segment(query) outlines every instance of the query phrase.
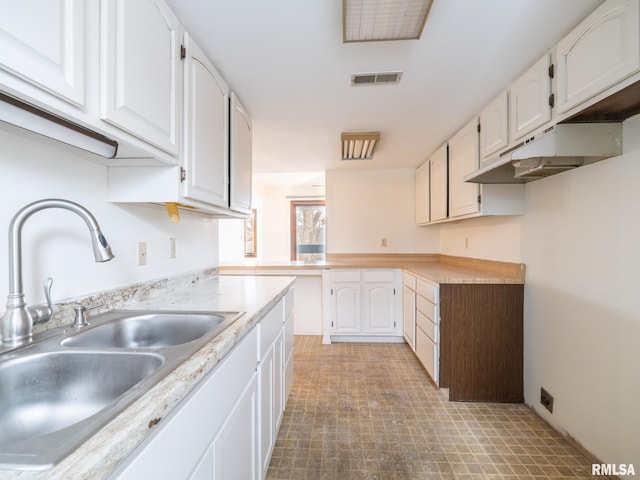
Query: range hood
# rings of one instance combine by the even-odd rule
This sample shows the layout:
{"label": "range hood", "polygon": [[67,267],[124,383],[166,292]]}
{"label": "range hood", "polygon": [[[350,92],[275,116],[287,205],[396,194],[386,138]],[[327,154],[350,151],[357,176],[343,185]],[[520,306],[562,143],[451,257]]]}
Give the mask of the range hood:
{"label": "range hood", "polygon": [[512,149],[500,155],[497,160],[464,177],[465,181],[475,183],[524,183],[555,174],[584,165],[622,154],[622,122],[612,122],[610,123],[565,123],[557,124],[526,140]]}

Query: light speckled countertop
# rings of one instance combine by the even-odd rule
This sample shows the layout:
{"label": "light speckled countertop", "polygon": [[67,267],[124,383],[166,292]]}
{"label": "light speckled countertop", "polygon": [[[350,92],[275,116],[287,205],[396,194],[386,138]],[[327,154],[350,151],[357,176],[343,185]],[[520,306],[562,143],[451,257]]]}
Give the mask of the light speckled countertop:
{"label": "light speckled countertop", "polygon": [[52,469],[41,472],[29,472],[0,470],[0,480],[10,479],[31,480],[94,480],[105,479],[114,469],[152,430],[157,423],[156,419],[163,419],[217,364],[233,347],[286,293],[292,287],[295,278],[286,276],[205,276],[189,279],[183,278],[181,282],[168,282],[154,283],[154,291],[138,297],[131,295],[132,288],[138,293],[144,286],[137,285],[118,291],[119,301],[114,301],[110,308],[207,311],[241,311],[247,313],[206,345],[107,425]]}
{"label": "light speckled countertop", "polygon": [[296,271],[307,270],[320,270],[344,268],[364,269],[371,268],[385,268],[402,269],[431,282],[440,283],[524,284],[525,265],[518,263],[511,263],[452,256],[429,254],[367,254],[361,255],[335,254],[329,257],[327,261],[306,263],[297,261],[264,261],[248,260],[244,262],[221,264],[219,270],[221,274],[258,273],[270,271],[291,271],[294,275]]}

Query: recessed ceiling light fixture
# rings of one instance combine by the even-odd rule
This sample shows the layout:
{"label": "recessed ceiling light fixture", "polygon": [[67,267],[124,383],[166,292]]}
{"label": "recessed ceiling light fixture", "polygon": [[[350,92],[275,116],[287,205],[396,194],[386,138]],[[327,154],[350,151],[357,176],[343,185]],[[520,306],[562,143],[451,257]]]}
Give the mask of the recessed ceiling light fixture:
{"label": "recessed ceiling light fixture", "polygon": [[427,19],[433,0],[343,0],[343,43],[391,40],[402,40],[419,39]]}
{"label": "recessed ceiling light fixture", "polygon": [[341,133],[342,149],[342,160],[370,160],[373,156],[375,148],[380,138],[379,132],[368,132],[364,133]]}

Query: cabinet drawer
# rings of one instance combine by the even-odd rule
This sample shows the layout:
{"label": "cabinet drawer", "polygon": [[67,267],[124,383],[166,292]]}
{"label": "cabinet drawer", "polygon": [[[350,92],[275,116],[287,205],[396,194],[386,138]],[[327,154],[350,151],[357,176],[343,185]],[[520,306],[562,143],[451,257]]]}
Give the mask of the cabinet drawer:
{"label": "cabinet drawer", "polygon": [[260,359],[266,354],[280,332],[282,328],[283,318],[283,302],[281,301],[276,304],[276,306],[262,318],[258,324],[259,342],[259,346],[258,359]]}
{"label": "cabinet drawer", "polygon": [[435,324],[439,322],[437,307],[430,301],[423,297],[417,294],[416,299],[416,306],[417,310],[429,319],[429,320]]}
{"label": "cabinet drawer", "polygon": [[364,270],[364,282],[394,282],[394,272],[391,270],[379,270]]}
{"label": "cabinet drawer", "polygon": [[414,291],[416,290],[416,277],[412,275],[405,272],[403,272],[403,285],[407,286],[409,288]]}
{"label": "cabinet drawer", "polygon": [[421,279],[417,279],[417,293],[430,301],[434,304],[438,304],[437,297],[437,284],[432,283]]}
{"label": "cabinet drawer", "polygon": [[438,384],[438,348],[420,328],[418,327],[416,337],[416,353],[419,359],[437,386]]}
{"label": "cabinet drawer", "polygon": [[434,343],[438,342],[437,330],[437,326],[427,317],[418,311],[416,314],[416,323],[419,330],[421,329]]}
{"label": "cabinet drawer", "polygon": [[360,282],[360,270],[331,270],[331,280],[335,282]]}
{"label": "cabinet drawer", "polygon": [[285,347],[284,358],[285,362],[289,360],[293,353],[294,343],[294,331],[293,333],[294,325],[294,319],[293,315],[288,317],[284,325],[285,339]]}
{"label": "cabinet drawer", "polygon": [[290,289],[285,296],[284,303],[284,320],[288,319],[291,314],[293,310],[294,304],[294,289]]}

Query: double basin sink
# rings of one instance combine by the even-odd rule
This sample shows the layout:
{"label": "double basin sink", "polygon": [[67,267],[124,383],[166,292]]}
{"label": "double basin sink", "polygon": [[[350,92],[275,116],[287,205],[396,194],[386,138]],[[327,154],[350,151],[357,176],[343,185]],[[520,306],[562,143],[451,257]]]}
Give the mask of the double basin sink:
{"label": "double basin sink", "polygon": [[76,329],[70,327],[54,329],[41,340],[0,355],[0,469],[45,470],[56,464],[143,395],[206,344],[212,340],[243,314],[238,312],[183,312],[114,311],[92,317],[90,326]]}

